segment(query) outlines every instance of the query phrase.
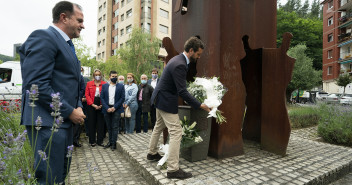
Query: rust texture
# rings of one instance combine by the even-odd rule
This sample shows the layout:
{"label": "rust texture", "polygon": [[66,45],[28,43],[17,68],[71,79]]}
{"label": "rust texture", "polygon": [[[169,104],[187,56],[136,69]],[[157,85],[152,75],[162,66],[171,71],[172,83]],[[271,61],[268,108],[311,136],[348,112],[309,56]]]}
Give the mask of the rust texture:
{"label": "rust texture", "polygon": [[[189,0],[187,4],[187,13],[183,15],[179,12],[173,12],[172,19],[172,39],[176,50],[183,51],[183,44],[190,36],[199,35],[206,45],[205,50],[196,65],[197,72],[196,76],[219,76],[220,80],[229,90],[223,99],[223,103],[219,108],[224,111],[224,115],[227,119],[227,123],[218,126],[213,119],[211,138],[209,150],[209,155],[218,158],[228,157],[243,154],[243,144],[241,131],[245,105],[245,87],[242,80],[240,61],[246,54],[242,42],[242,37],[247,34],[250,39],[249,44],[254,48],[276,48],[276,0],[257,1],[255,0],[223,0],[219,1],[209,0]],[[180,1],[173,1],[173,10],[178,5],[180,9]]]}
{"label": "rust texture", "polygon": [[261,131],[261,143],[262,149],[281,155],[285,155],[291,131],[286,105],[286,88],[291,79],[295,60],[286,54],[290,44],[290,39],[292,38],[292,34],[288,33],[284,33],[283,38],[283,42],[280,48],[270,49],[263,48],[263,55],[262,59],[263,63],[262,72],[262,108]]}

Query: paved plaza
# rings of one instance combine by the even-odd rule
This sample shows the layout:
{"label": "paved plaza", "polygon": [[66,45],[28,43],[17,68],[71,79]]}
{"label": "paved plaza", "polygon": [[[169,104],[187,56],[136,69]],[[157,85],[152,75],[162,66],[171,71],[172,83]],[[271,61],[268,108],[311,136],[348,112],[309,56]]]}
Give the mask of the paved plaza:
{"label": "paved plaza", "polygon": [[[316,135],[316,127],[305,129],[293,130],[291,134],[286,156],[284,157],[260,150],[260,144],[248,141],[244,141],[244,155],[219,160],[209,157],[205,160],[192,163],[180,158],[180,167],[193,174],[193,178],[182,180],[166,179],[166,169],[161,169],[156,166],[157,162],[150,162],[146,160],[147,149],[151,132],[145,133],[126,135],[120,135],[117,144],[118,149],[114,151],[97,146],[93,148],[89,146],[84,138],[83,147],[75,149],[71,168],[70,179],[70,184],[178,184],[196,184],[200,185],[221,184],[318,184],[331,184],[336,185],[351,184],[352,180],[352,148],[333,145],[320,142],[321,139]],[[340,177],[344,177],[337,181]]]}

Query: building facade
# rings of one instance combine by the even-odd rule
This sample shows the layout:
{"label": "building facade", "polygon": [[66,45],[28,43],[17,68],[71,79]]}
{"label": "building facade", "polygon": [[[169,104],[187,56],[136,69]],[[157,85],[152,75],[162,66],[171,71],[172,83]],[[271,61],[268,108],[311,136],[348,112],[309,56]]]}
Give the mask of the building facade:
{"label": "building facade", "polygon": [[[342,74],[347,74],[352,75],[352,54],[351,50],[352,46],[352,38],[351,34],[352,26],[352,0],[325,0],[322,2],[323,6],[323,90],[329,93],[342,93],[344,89],[336,84],[336,79]],[[349,84],[346,88],[346,93],[352,94],[352,84]]]}
{"label": "building facade", "polygon": [[[171,37],[171,18],[172,0],[98,0],[98,25],[96,59],[99,61],[106,61],[111,56],[116,54],[118,48],[125,46],[129,38],[129,35],[134,27],[139,27],[150,33],[160,39],[167,37]],[[167,53],[162,47],[159,54],[160,57],[165,57]]]}

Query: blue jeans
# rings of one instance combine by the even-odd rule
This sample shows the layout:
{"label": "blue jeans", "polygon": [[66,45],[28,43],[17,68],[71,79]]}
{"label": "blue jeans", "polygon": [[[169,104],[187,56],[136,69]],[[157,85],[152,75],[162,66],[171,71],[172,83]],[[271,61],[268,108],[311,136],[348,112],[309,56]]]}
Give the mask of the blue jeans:
{"label": "blue jeans", "polygon": [[126,132],[127,133],[132,134],[134,132],[135,124],[136,113],[138,109],[138,105],[136,101],[133,102],[129,105],[131,113],[131,117],[130,118],[126,118],[125,124]]}
{"label": "blue jeans", "polygon": [[118,128],[120,117],[121,114],[116,111],[112,113],[108,113],[104,114],[105,121],[107,126],[107,128],[109,135],[109,143],[113,145],[115,145],[117,140],[118,134]]}
{"label": "blue jeans", "polygon": [[138,109],[136,113],[136,133],[140,133],[141,131],[141,117],[143,114],[143,132],[147,133],[148,131],[148,112],[142,112],[142,102],[139,101],[138,104]]}

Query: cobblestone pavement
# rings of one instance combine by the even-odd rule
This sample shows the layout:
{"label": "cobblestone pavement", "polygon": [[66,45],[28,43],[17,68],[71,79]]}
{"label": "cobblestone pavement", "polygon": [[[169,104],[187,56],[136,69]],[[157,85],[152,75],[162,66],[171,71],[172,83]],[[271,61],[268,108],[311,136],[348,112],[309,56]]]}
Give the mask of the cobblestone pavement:
{"label": "cobblestone pavement", "polygon": [[145,185],[147,184],[140,174],[129,163],[119,152],[108,149],[104,149],[103,147],[99,146],[92,147],[88,145],[87,139],[81,139],[83,146],[79,148],[74,149],[69,179],[69,183],[74,185],[85,184],[89,185],[94,184],[101,185],[99,184],[106,185],[108,184],[113,185]]}
{"label": "cobblestone pavement", "polygon": [[142,134],[124,135],[118,140],[119,149],[128,159],[133,166],[139,170],[148,183],[153,184],[197,184],[201,185],[206,184],[327,184],[335,180],[339,177],[347,173],[352,166],[352,149],[350,148],[332,145],[303,138],[306,137],[312,137],[315,135],[310,135],[308,131],[304,133],[298,131],[294,131],[291,136],[287,150],[287,155],[283,157],[261,150],[259,144],[248,141],[244,142],[244,155],[219,160],[209,157],[205,160],[192,163],[180,158],[180,167],[186,171],[192,172],[195,177],[185,180],[171,180],[166,178],[166,170],[157,168],[155,162],[149,162],[145,160],[147,152],[147,146],[151,134]]}

